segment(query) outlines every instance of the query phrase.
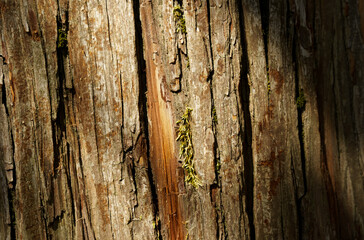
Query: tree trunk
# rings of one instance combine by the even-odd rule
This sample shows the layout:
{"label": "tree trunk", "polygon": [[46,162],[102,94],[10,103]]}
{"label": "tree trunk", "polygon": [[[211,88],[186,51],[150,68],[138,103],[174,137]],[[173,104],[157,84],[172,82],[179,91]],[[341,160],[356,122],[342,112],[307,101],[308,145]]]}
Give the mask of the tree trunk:
{"label": "tree trunk", "polygon": [[342,239],[364,239],[364,96],[364,61],[364,3],[359,0],[314,1],[310,0],[173,1],[69,0],[0,0],[0,228],[0,239]]}

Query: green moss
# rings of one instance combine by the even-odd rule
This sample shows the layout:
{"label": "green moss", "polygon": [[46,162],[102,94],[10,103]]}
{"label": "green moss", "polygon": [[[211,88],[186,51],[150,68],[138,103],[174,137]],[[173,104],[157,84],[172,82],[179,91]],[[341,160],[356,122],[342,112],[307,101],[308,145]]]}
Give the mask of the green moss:
{"label": "green moss", "polygon": [[201,184],[194,167],[193,159],[194,155],[194,151],[192,143],[192,135],[190,125],[190,121],[192,109],[187,107],[184,113],[179,121],[176,122],[179,127],[177,133],[177,141],[179,141],[180,145],[179,157],[184,161],[182,166],[185,170],[187,175],[185,177],[185,182],[191,185],[197,189]]}
{"label": "green moss", "polygon": [[184,34],[188,33],[187,32],[186,30],[186,26],[184,14],[182,7],[180,5],[176,5],[173,10],[173,13],[174,19],[176,23],[176,32],[180,32],[180,31]]}
{"label": "green moss", "polygon": [[213,124],[216,124],[214,125],[218,124],[217,116],[216,111],[215,105],[214,107],[213,105],[212,114],[212,118]]}
{"label": "green moss", "polygon": [[268,99],[270,97],[271,91],[271,84],[269,74],[269,67],[267,67],[267,89]]}
{"label": "green moss", "polygon": [[58,42],[57,47],[59,48],[63,48],[67,47],[67,35],[66,31],[62,29],[58,29]]}
{"label": "green moss", "polygon": [[296,100],[297,106],[297,107],[299,110],[303,110],[305,107],[306,102],[304,94],[303,89],[300,89],[299,94],[299,95]]}
{"label": "green moss", "polygon": [[216,173],[219,174],[220,174],[221,164],[220,158],[217,158],[216,163]]}

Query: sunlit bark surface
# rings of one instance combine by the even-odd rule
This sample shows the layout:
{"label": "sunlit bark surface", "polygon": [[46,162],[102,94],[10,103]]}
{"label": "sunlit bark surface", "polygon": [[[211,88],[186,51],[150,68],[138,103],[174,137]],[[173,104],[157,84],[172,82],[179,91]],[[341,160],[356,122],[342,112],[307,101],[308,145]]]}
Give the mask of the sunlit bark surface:
{"label": "sunlit bark surface", "polygon": [[[364,239],[364,3],[359,0],[287,0],[213,0],[200,1],[194,0],[157,1],[139,0],[0,0],[0,239],[277,239]],[[186,167],[178,138],[179,119],[191,108],[188,132],[191,136],[192,162]],[[200,185],[194,188],[186,177],[190,171],[196,174]]]}

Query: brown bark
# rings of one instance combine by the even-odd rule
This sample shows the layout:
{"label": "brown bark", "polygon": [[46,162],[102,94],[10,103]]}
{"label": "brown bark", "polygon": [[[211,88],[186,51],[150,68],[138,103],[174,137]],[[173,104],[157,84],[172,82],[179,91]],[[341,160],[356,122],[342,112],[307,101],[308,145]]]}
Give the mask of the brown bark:
{"label": "brown bark", "polygon": [[[1,239],[362,239],[364,235],[364,75],[361,67],[364,63],[364,4],[356,0],[314,1],[308,0],[290,1],[267,0],[215,1],[167,1],[21,0],[0,0],[0,235]],[[201,186],[194,188],[185,178],[187,172],[177,136],[178,122],[187,108],[191,108],[190,128],[193,162],[189,165],[197,175]]]}

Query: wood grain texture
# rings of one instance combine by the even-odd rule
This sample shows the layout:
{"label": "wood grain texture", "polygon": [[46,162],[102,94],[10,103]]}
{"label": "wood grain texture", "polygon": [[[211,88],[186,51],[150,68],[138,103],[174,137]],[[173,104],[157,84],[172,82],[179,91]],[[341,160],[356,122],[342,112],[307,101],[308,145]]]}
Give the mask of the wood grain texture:
{"label": "wood grain texture", "polygon": [[[0,0],[0,239],[339,239],[362,239],[364,235],[364,91],[364,40],[364,4],[358,0],[313,1],[309,0],[240,0],[185,0],[163,1],[139,0],[126,1],[120,0]],[[193,164],[202,185],[196,189],[184,180],[186,173],[182,166],[176,132],[179,120],[187,107],[192,109],[190,122],[193,151]]]}

